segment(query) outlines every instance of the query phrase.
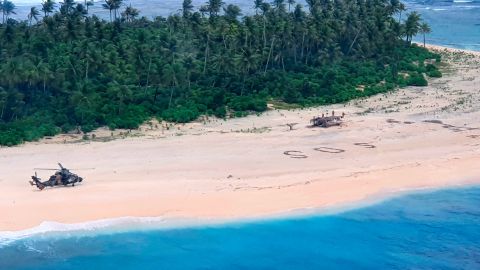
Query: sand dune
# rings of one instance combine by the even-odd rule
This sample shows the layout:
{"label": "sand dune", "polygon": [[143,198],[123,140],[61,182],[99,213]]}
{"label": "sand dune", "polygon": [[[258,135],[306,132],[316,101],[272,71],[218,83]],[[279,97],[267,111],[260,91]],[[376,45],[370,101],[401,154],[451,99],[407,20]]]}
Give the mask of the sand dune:
{"label": "sand dune", "polygon": [[[0,148],[0,231],[24,229],[35,226],[46,220],[72,223],[105,218],[128,216],[145,216],[227,218],[251,217],[285,212],[292,209],[329,207],[358,202],[363,199],[413,189],[480,183],[480,55],[442,50],[446,62],[444,78],[431,79],[429,87],[406,88],[391,93],[331,106],[287,111],[271,110],[262,115],[224,121],[211,119],[184,125],[171,125],[153,122],[133,131],[119,131],[97,130],[95,140],[81,141],[81,135],[63,135],[18,147]],[[71,168],[96,168],[76,171],[87,180],[80,186],[39,191],[27,184],[34,167],[51,167],[59,161]],[[346,113],[346,122],[341,126],[327,129],[307,127],[311,117],[333,110]],[[291,132],[286,123],[298,123]],[[40,176],[47,179],[49,172],[39,171]]]}

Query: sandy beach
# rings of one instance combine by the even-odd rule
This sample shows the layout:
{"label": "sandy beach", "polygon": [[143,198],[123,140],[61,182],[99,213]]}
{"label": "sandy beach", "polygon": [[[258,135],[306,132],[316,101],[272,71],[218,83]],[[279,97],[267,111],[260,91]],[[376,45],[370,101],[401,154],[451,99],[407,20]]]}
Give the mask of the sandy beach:
{"label": "sandy beach", "polygon": [[[356,203],[362,200],[391,193],[418,189],[480,183],[480,54],[431,46],[443,54],[443,78],[431,79],[428,87],[410,87],[345,104],[294,110],[271,110],[263,114],[228,120],[204,119],[195,123],[181,125],[153,122],[133,131],[100,129],[88,140],[82,140],[82,135],[61,135],[13,148],[0,148],[0,231],[24,230],[38,225],[43,221],[73,223],[128,216],[144,217],[229,218],[241,218],[283,213],[294,209],[330,207]],[[80,186],[54,188],[41,191],[29,185],[28,181],[38,167],[55,167],[57,161],[72,169],[93,168],[89,170],[72,170],[86,179]],[[342,126],[325,129],[308,127],[311,118],[333,110],[338,114],[345,113],[345,122]],[[37,171],[42,179],[48,178],[50,171]],[[289,130],[288,123],[296,123],[293,130]]]}

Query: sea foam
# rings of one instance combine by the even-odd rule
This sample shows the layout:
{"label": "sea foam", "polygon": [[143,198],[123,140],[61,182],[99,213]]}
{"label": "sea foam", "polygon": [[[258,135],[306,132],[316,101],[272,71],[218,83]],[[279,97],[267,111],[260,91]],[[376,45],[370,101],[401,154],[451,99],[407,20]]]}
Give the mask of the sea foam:
{"label": "sea foam", "polygon": [[[67,233],[76,235],[97,234],[123,231],[131,229],[141,229],[169,227],[175,226],[175,222],[173,219],[169,219],[169,223],[164,217],[121,217],[119,218],[105,219],[71,224],[49,221],[44,221],[38,226],[29,229],[18,231],[0,231],[0,247],[7,245],[15,241],[34,236],[53,236]],[[178,220],[177,225],[186,224]]]}

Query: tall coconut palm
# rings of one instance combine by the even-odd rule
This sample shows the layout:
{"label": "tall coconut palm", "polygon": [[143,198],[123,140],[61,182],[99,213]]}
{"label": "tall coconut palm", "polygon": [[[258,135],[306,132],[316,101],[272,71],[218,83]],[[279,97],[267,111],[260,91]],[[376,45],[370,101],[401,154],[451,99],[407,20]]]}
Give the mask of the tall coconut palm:
{"label": "tall coconut palm", "polygon": [[290,13],[291,7],[292,6],[294,6],[296,2],[294,1],[296,0],[287,0],[288,6],[288,10]]}
{"label": "tall coconut palm", "polygon": [[241,54],[236,56],[235,60],[238,68],[242,70],[243,76],[242,83],[242,87],[240,95],[243,95],[243,93],[245,82],[247,75],[251,72],[249,71],[254,70],[258,67],[260,56],[257,52],[251,49],[245,48],[247,49],[242,49],[242,53]]}
{"label": "tall coconut palm", "polygon": [[176,70],[174,65],[172,64],[167,64],[163,67],[162,72],[162,81],[164,85],[165,86],[170,88],[170,96],[168,106],[169,109],[171,107],[174,91],[178,83]]}
{"label": "tall coconut palm", "polygon": [[230,4],[225,8],[224,9],[225,17],[228,21],[232,22],[236,22],[238,17],[241,15],[241,10],[239,6],[231,4]]}
{"label": "tall coconut palm", "polygon": [[8,93],[3,89],[5,88],[0,87],[0,121],[3,120],[5,110],[7,103]]}
{"label": "tall coconut palm", "polygon": [[28,15],[29,24],[31,25],[33,19],[35,19],[35,21],[38,21],[38,17],[40,14],[40,13],[36,7],[31,7],[30,11]]}
{"label": "tall coconut palm", "polygon": [[117,19],[118,11],[121,7],[123,4],[124,0],[113,0],[114,16],[115,21]]}
{"label": "tall coconut palm", "polygon": [[104,9],[109,10],[110,15],[110,19],[111,23],[113,20],[113,16],[112,18],[113,11],[115,7],[115,0],[105,0],[105,3],[101,5]]}
{"label": "tall coconut palm", "polygon": [[41,11],[44,12],[44,16],[46,17],[51,13],[53,12],[56,5],[55,1],[51,0],[46,0],[40,5],[42,6]]}
{"label": "tall coconut palm", "polygon": [[72,14],[75,10],[75,1],[73,0],[63,0],[63,2],[60,2],[60,12],[63,14],[68,15]]}
{"label": "tall coconut palm", "polygon": [[89,6],[90,7],[94,5],[94,1],[93,0],[87,1],[89,0],[84,0],[84,6],[86,7],[86,11],[88,14],[89,10]]}
{"label": "tall coconut palm", "polygon": [[122,14],[123,17],[125,17],[126,21],[129,22],[133,21],[139,15],[140,11],[138,9],[134,8],[130,5],[131,6],[128,6]]}
{"label": "tall coconut palm", "polygon": [[429,25],[426,23],[422,23],[420,26],[419,32],[422,34],[423,34],[423,42],[425,48],[426,46],[426,34],[427,34],[431,33],[431,29]]}
{"label": "tall coconut palm", "polygon": [[411,12],[408,16],[405,22],[405,28],[404,33],[406,37],[406,42],[411,43],[413,36],[414,36],[419,32],[421,19],[420,14],[416,12]]}
{"label": "tall coconut palm", "polygon": [[6,0],[4,0],[1,4],[0,8],[2,12],[2,22],[4,23],[9,20],[8,19],[11,14],[16,14],[16,12],[14,11],[16,7],[14,3],[13,5],[13,2]]}
{"label": "tall coconut palm", "polygon": [[258,14],[258,10],[260,10],[262,6],[263,2],[263,0],[254,0],[254,9],[257,16]]}
{"label": "tall coconut palm", "polygon": [[400,2],[398,11],[399,15],[399,23],[401,22],[402,16],[402,12],[405,11],[406,11],[406,7],[402,2],[401,4]]}
{"label": "tall coconut palm", "polygon": [[285,5],[284,0],[273,0],[273,2],[272,2],[276,10],[277,9],[279,11],[284,11],[285,9]]}
{"label": "tall coconut palm", "polygon": [[110,14],[110,21],[117,20],[118,8],[119,10],[123,3],[123,0],[105,0],[105,2],[106,3],[102,4],[103,8],[109,10]]}
{"label": "tall coconut palm", "polygon": [[183,18],[189,18],[193,10],[192,0],[184,0],[182,4],[182,10],[181,8]]}
{"label": "tall coconut palm", "polygon": [[208,12],[210,17],[214,17],[217,16],[221,9],[224,4],[225,3],[221,0],[208,0],[208,1],[206,4],[206,9]]}

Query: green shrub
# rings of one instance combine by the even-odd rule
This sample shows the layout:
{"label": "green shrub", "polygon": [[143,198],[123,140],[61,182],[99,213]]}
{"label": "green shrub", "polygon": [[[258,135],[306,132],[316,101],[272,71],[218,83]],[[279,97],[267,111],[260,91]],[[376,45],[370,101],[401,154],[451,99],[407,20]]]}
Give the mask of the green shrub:
{"label": "green shrub", "polygon": [[427,86],[428,84],[428,82],[423,75],[424,74],[418,73],[411,73],[410,76],[407,81],[407,85],[412,86]]}
{"label": "green shrub", "polygon": [[432,71],[428,71],[427,74],[429,77],[438,78],[442,77],[442,73],[438,70],[430,70]]}
{"label": "green shrub", "polygon": [[219,107],[214,111],[214,115],[219,118],[225,118],[226,116],[226,110],[225,106],[221,106],[223,107]]}
{"label": "green shrub", "polygon": [[199,111],[195,108],[191,106],[188,107],[184,106],[177,106],[179,107],[169,109],[164,111],[162,115],[162,118],[168,121],[180,123],[184,123],[192,121],[198,118],[200,115]]}

